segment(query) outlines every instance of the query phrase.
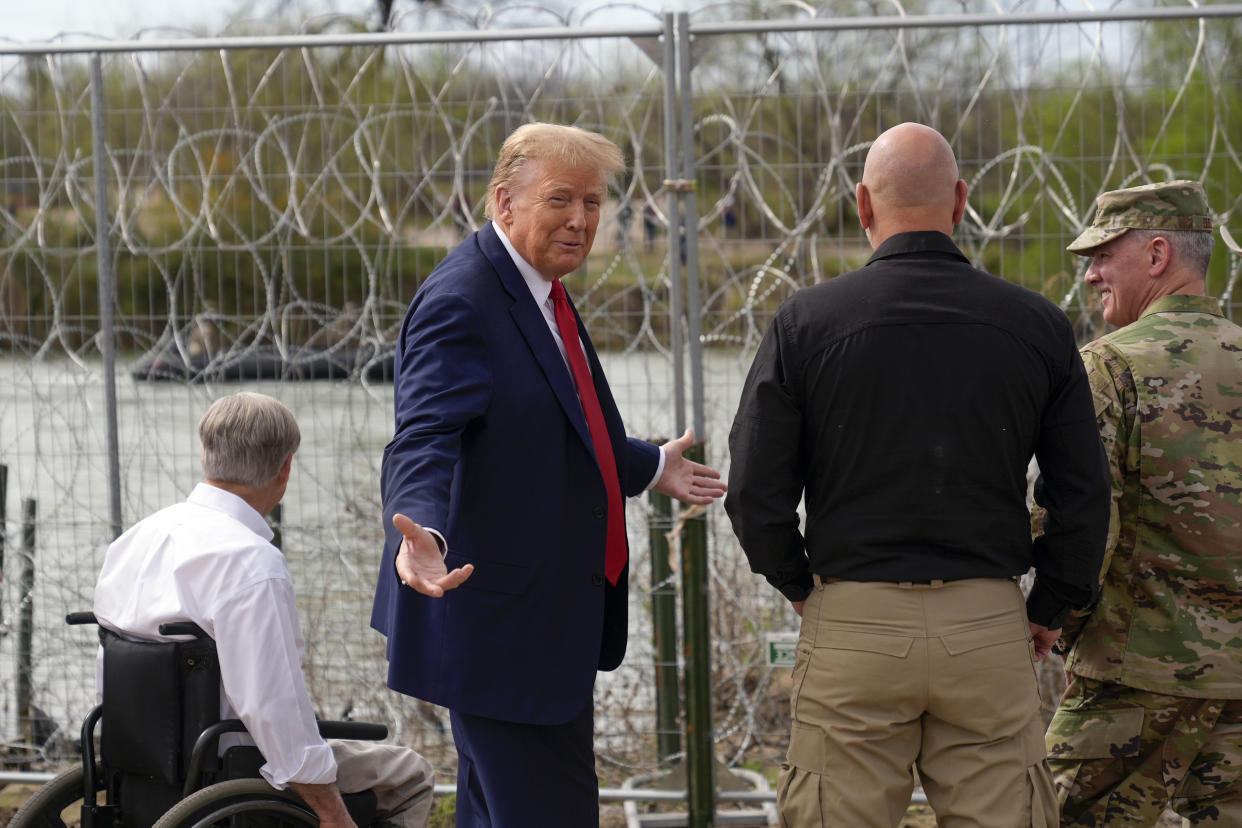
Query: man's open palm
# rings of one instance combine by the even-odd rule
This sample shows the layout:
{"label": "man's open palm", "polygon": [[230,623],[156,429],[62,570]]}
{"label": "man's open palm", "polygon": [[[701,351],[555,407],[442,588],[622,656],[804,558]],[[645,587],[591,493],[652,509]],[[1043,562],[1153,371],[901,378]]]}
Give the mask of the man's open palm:
{"label": "man's open palm", "polygon": [[727,490],[727,486],[720,478],[720,473],[714,469],[684,457],[684,453],[694,442],[693,429],[687,429],[680,437],[661,446],[665,456],[665,466],[661,476],[653,488],[685,503],[693,505],[706,505],[723,496]]}
{"label": "man's open palm", "polygon": [[419,592],[432,597],[441,597],[445,591],[457,587],[473,573],[473,565],[469,564],[448,572],[439,545],[432,534],[403,514],[394,514],[393,525],[404,536],[396,558],[396,569],[399,577],[403,583]]}

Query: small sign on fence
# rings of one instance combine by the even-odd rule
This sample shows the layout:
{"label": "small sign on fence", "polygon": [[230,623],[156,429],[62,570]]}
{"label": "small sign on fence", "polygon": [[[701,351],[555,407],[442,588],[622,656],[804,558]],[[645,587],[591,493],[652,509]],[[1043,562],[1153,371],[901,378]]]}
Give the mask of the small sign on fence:
{"label": "small sign on fence", "polygon": [[796,647],[799,633],[794,631],[767,633],[766,638],[766,649],[768,665],[774,667],[793,667],[796,659]]}

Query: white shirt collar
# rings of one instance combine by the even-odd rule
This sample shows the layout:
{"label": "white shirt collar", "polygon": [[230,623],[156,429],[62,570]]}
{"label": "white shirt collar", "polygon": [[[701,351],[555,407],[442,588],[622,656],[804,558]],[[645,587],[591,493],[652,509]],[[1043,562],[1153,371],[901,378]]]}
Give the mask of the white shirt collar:
{"label": "white shirt collar", "polygon": [[552,283],[542,275],[518,253],[504,231],[498,223],[493,220],[492,225],[502,243],[510,255],[528,287],[537,305],[541,307],[546,303],[550,295]]}
{"label": "white shirt collar", "polygon": [[224,513],[240,522],[257,535],[270,542],[274,536],[274,532],[263,517],[242,498],[228,491],[201,481],[196,486],[187,499],[188,502]]}

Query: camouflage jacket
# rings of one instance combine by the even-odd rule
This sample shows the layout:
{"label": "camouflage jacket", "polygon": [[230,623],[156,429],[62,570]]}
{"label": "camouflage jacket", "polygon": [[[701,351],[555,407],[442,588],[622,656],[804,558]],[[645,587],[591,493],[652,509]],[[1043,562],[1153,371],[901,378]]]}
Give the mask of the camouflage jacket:
{"label": "camouflage jacket", "polygon": [[1071,650],[1066,669],[1080,675],[1162,694],[1207,698],[1242,698],[1242,328],[1222,317],[1217,300],[1196,295],[1171,295],[1155,301],[1136,322],[1092,342],[1083,349],[1100,431],[1110,462],[1112,481],[1112,516],[1099,600],[1092,608],[1073,615],[1065,625],[1063,641]]}

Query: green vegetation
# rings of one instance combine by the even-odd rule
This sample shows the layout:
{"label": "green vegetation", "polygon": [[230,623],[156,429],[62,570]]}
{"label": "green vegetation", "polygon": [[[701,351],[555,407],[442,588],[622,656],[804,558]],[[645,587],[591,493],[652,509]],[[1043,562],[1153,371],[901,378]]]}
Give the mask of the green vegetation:
{"label": "green vegetation", "polygon": [[453,828],[456,823],[456,797],[454,793],[434,800],[428,823],[428,828]]}

